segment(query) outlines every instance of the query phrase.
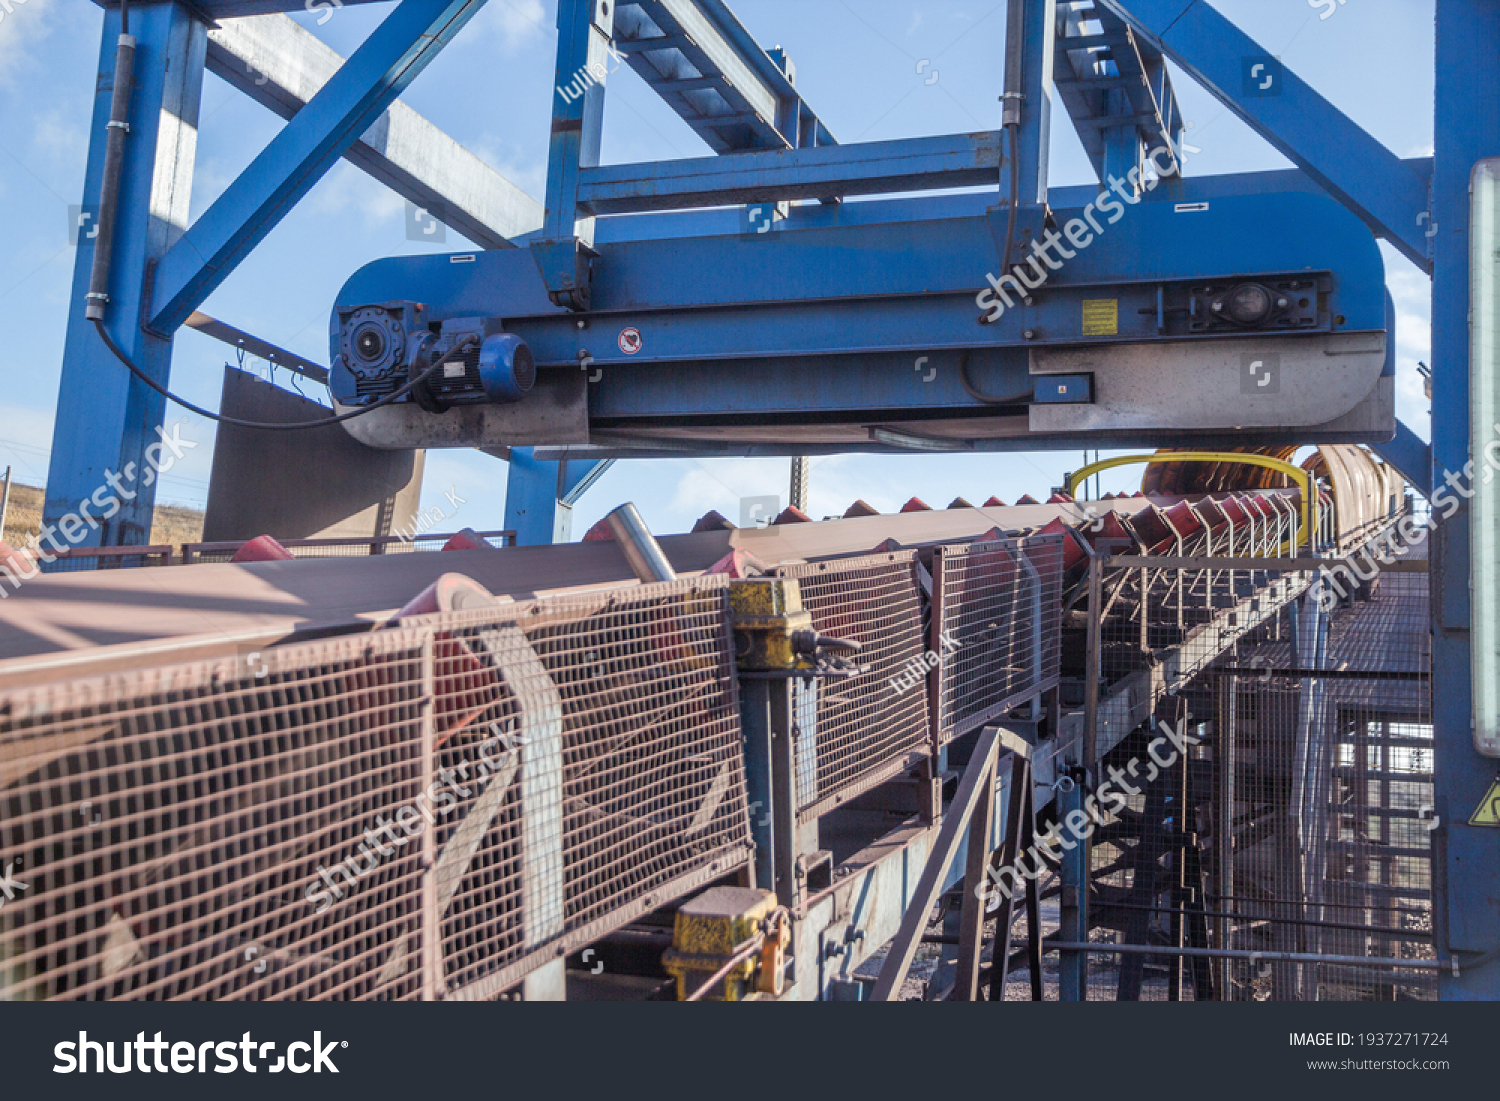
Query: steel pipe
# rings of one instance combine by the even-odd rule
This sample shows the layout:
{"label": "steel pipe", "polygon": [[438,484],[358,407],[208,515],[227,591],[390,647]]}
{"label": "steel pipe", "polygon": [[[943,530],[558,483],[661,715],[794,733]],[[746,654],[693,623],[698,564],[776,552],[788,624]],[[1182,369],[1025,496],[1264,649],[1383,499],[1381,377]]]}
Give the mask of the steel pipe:
{"label": "steel pipe", "polygon": [[635,574],[644,583],[662,582],[676,580],[677,576],[670,562],[645,524],[634,504],[627,502],[609,513],[606,518],[606,522]]}

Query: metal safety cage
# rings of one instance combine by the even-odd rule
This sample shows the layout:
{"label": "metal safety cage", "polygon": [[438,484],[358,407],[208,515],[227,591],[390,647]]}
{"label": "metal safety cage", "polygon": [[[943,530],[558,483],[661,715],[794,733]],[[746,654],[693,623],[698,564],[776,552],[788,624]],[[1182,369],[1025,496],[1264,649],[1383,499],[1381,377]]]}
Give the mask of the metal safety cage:
{"label": "metal safety cage", "polygon": [[[496,795],[482,809],[497,825],[456,845],[454,868],[438,870],[448,997],[483,999],[507,988],[529,969],[747,864],[751,855],[738,695],[728,628],[726,577],[714,576],[432,617],[437,639],[435,740],[441,756],[502,759],[501,776],[517,791],[512,814]],[[515,868],[516,878],[497,882],[459,870],[463,861]],[[455,842],[440,833],[444,854]]]}
{"label": "metal safety cage", "polygon": [[1059,674],[1065,536],[1061,533],[937,547],[933,564],[933,605],[936,611],[931,651],[941,656],[936,725],[940,745],[969,732],[1058,684]]}
{"label": "metal safety cage", "polygon": [[[917,551],[907,550],[831,561],[783,566],[774,571],[777,577],[798,580],[803,605],[820,634],[859,642],[862,648],[855,658],[864,671],[849,678],[819,678],[810,688],[813,699],[799,706],[796,797],[799,816],[805,820],[894,776],[930,754],[930,718],[927,689],[928,653]],[[804,721],[801,714],[811,708],[816,721]]]}
{"label": "metal safety cage", "polygon": [[7,999],[265,999],[414,997],[420,992],[420,972],[406,967],[407,941],[417,933],[421,897],[420,846],[368,839],[365,828],[416,800],[422,775],[425,639],[404,631],[271,650],[250,663],[238,656],[12,690],[0,698],[0,861],[23,886],[0,908],[0,997]]}
{"label": "metal safety cage", "polygon": [[591,597],[532,602],[430,617],[373,633],[118,676],[96,676],[0,694],[0,864],[20,887],[0,910],[0,998],[76,998],[351,999],[497,996],[545,962],[746,863],[750,856],[735,683],[720,578]]}
{"label": "metal safety cage", "polygon": [[1317,571],[1304,560],[1166,559],[1151,567],[1138,558],[1103,567],[1093,628],[1099,647],[1097,726],[1100,825],[1092,839],[1089,917],[1095,944],[1120,944],[1121,954],[1090,953],[1089,998],[1340,1000],[1433,997],[1436,987],[1431,915],[1433,800],[1432,654],[1424,563],[1334,562]]}

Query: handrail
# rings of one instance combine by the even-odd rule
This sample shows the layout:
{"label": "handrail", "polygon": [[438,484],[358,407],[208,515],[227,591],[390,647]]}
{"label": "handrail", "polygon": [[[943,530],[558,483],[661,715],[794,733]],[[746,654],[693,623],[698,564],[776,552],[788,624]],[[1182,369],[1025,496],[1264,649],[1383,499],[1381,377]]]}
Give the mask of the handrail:
{"label": "handrail", "polygon": [[1286,474],[1294,480],[1302,490],[1300,506],[1300,542],[1311,548],[1313,539],[1309,521],[1309,503],[1317,498],[1316,484],[1304,470],[1286,461],[1266,456],[1236,452],[1180,451],[1116,457],[1091,463],[1065,476],[1064,491],[1071,497],[1075,496],[1074,488],[1094,473],[1119,466],[1139,463],[1150,464],[1166,462],[1229,462],[1270,468]]}

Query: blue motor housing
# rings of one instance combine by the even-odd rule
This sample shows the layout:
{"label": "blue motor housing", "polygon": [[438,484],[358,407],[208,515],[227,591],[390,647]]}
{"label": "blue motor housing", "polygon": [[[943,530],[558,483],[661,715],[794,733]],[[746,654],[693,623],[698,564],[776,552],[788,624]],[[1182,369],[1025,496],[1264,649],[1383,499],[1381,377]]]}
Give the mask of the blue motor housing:
{"label": "blue motor housing", "polygon": [[337,403],[346,406],[366,405],[391,395],[416,378],[427,376],[394,404],[411,402],[435,414],[457,405],[506,404],[520,401],[534,386],[537,375],[535,359],[525,341],[511,332],[491,331],[478,343],[470,344],[429,374],[432,365],[453,350],[458,341],[497,329],[499,323],[473,317],[429,324],[422,305],[406,301],[364,305],[339,311],[330,384]]}

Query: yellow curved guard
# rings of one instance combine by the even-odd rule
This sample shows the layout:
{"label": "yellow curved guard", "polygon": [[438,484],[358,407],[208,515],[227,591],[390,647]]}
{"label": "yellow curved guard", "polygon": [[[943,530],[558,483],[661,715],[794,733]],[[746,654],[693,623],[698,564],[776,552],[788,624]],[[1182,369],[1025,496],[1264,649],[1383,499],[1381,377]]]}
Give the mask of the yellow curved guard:
{"label": "yellow curved guard", "polygon": [[1288,462],[1267,456],[1238,452],[1175,451],[1140,455],[1121,456],[1089,464],[1067,475],[1065,479],[1065,492],[1071,497],[1075,497],[1074,488],[1093,474],[1103,470],[1130,464],[1150,464],[1168,462],[1226,462],[1265,467],[1287,474],[1301,488],[1299,541],[1304,545],[1311,545],[1310,504],[1316,504],[1317,487],[1306,471]]}

